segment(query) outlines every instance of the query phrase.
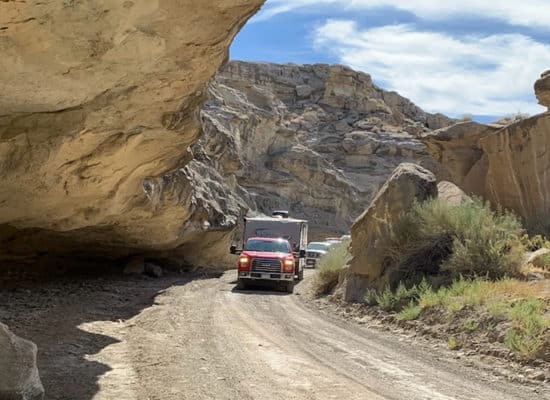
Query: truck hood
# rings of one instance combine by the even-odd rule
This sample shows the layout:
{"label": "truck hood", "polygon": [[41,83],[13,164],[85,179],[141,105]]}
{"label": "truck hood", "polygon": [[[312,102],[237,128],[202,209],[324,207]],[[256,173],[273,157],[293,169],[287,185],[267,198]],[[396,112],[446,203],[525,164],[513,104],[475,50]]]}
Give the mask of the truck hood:
{"label": "truck hood", "polygon": [[268,252],[248,251],[244,251],[243,250],[242,255],[246,255],[250,257],[251,258],[282,258],[287,257],[291,255],[290,253],[272,252]]}

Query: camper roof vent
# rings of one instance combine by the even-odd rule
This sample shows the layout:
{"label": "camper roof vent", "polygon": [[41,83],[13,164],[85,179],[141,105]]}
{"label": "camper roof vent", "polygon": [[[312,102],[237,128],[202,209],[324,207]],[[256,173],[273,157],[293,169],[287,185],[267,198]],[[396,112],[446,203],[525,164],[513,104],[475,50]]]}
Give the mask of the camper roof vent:
{"label": "camper roof vent", "polygon": [[272,217],[287,218],[289,217],[289,212],[285,210],[274,210],[272,213]]}

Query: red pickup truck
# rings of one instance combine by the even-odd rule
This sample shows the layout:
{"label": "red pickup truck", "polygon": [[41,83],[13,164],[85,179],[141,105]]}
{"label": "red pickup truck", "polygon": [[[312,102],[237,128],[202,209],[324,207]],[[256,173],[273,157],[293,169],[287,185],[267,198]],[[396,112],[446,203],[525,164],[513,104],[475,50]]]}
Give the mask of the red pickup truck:
{"label": "red pickup truck", "polygon": [[288,240],[280,238],[252,237],[247,240],[241,253],[238,259],[238,289],[245,289],[249,281],[256,280],[268,280],[279,281],[284,285],[287,292],[292,293],[294,288],[296,263],[297,263]]}
{"label": "red pickup truck", "polygon": [[238,271],[238,288],[242,289],[252,282],[266,281],[284,286],[287,292],[292,293],[295,281],[303,280],[306,253],[308,224],[306,220],[289,218],[287,211],[274,211],[272,216],[245,217],[242,232],[242,250],[238,250],[236,244],[230,247],[231,254],[239,255],[237,263]]}

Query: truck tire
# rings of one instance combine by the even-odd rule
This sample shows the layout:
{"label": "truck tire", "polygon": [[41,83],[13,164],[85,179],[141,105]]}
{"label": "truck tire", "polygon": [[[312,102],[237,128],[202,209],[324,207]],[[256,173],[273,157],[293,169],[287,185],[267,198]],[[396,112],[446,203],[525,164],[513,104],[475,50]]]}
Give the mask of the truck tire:
{"label": "truck tire", "polygon": [[294,290],[294,285],[295,285],[294,281],[288,281],[286,285],[286,292],[292,294]]}
{"label": "truck tire", "polygon": [[237,286],[237,290],[246,290],[248,286],[248,283],[243,279],[238,279]]}

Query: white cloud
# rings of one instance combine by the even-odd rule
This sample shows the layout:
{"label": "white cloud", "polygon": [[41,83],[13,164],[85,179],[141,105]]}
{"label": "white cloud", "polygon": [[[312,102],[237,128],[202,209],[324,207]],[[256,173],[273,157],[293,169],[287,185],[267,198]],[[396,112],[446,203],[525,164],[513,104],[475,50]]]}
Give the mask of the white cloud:
{"label": "white cloud", "polygon": [[483,18],[494,18],[510,24],[536,28],[550,30],[550,0],[523,0],[519,2],[515,0],[501,0],[497,1],[481,0],[463,0],[459,1],[445,0],[319,0],[268,0],[262,11],[255,17],[256,21],[268,19],[276,15],[309,6],[316,7],[324,5],[333,5],[346,10],[366,10],[379,7],[391,7],[411,13],[422,19],[445,20],[459,16],[475,16]]}
{"label": "white cloud", "polygon": [[451,114],[470,113],[478,115],[503,115],[517,112],[536,113],[544,110],[534,102],[533,83],[541,72],[550,66],[550,45],[537,42],[526,36],[518,34],[498,34],[486,36],[472,36],[455,38],[443,33],[420,31],[409,25],[394,25],[361,30],[353,20],[328,20],[315,31],[315,46],[334,53],[342,63],[371,74],[375,80],[383,83],[384,88],[397,91],[427,110]]}

